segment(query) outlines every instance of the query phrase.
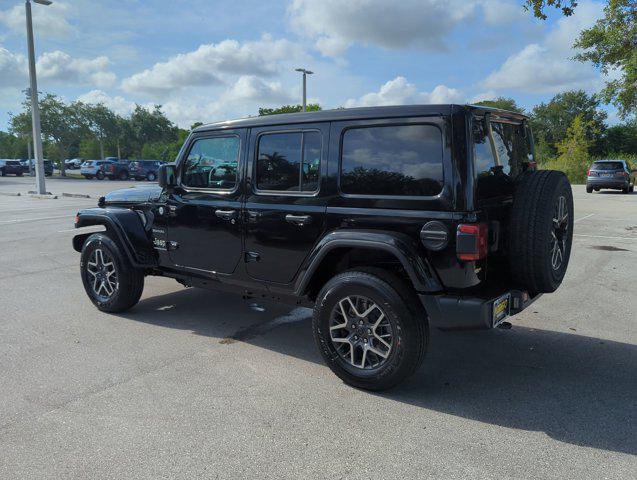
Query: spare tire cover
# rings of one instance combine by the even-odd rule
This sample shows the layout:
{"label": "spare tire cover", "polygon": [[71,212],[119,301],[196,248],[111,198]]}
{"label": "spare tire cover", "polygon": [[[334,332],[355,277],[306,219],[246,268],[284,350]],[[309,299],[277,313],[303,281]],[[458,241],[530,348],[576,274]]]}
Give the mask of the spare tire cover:
{"label": "spare tire cover", "polygon": [[571,187],[566,175],[562,172],[551,170],[527,171],[519,176],[516,186],[511,214],[509,241],[509,262],[513,279],[521,286],[533,293],[546,293],[555,291],[561,283],[567,270],[571,250],[573,230],[573,200]]}

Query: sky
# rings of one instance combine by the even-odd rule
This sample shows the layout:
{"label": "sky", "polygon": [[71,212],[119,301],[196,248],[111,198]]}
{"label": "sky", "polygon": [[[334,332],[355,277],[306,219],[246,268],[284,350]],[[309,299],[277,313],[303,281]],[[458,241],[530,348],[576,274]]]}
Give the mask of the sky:
{"label": "sky", "polygon": [[[55,0],[52,6],[33,5],[39,92],[56,94],[68,101],[79,100],[89,103],[103,103],[124,116],[138,103],[145,106],[161,104],[168,117],[184,129],[196,121],[211,122],[258,114],[258,108],[301,103],[301,77],[294,69],[300,66],[316,72],[308,78],[308,102],[318,102],[325,108],[422,103],[467,103],[501,96],[512,97],[525,108],[550,100],[556,93],[579,88],[591,93],[600,91],[605,79],[592,65],[574,61],[573,41],[581,30],[592,25],[602,14],[603,4],[589,0],[580,1],[574,16],[566,18],[551,10],[547,22],[536,19],[522,8],[523,0],[278,0],[260,1],[170,0]],[[19,113],[28,81],[24,2],[12,0],[0,0],[0,130],[7,130],[10,112]],[[608,107],[610,123],[616,122],[616,112]]]}

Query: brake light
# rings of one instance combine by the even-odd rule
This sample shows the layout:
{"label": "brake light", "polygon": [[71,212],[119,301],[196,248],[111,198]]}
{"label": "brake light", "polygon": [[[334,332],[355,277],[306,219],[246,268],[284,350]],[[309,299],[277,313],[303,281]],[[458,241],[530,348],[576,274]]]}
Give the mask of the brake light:
{"label": "brake light", "polygon": [[486,257],[488,252],[488,225],[485,223],[479,223],[475,224],[462,224],[458,225],[456,242],[457,250],[457,255],[460,260],[467,261],[474,261],[482,259]]}
{"label": "brake light", "polygon": [[629,176],[627,172],[623,171],[619,172],[618,173],[617,171],[616,176],[624,177],[628,177]]}
{"label": "brake light", "polygon": [[587,176],[598,176],[598,173],[597,172],[590,169],[589,169],[587,173]]}

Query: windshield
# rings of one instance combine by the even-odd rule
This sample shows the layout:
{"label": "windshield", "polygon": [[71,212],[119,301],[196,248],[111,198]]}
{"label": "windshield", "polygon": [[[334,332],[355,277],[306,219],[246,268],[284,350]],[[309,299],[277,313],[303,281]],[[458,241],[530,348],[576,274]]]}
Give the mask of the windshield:
{"label": "windshield", "polygon": [[620,162],[597,162],[593,164],[592,169],[595,170],[623,170],[623,164]]}

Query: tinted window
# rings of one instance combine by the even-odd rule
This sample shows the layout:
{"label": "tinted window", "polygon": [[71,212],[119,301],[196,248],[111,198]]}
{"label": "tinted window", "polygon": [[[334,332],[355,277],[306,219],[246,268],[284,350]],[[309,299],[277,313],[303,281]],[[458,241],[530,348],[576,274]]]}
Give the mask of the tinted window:
{"label": "tinted window", "polygon": [[595,170],[623,170],[623,164],[620,162],[600,162],[598,163],[594,163],[592,169]]}
{"label": "tinted window", "polygon": [[493,146],[490,139],[487,126],[483,119],[474,119],[473,126],[474,160],[474,165],[476,181],[476,196],[480,199],[512,193],[512,179],[523,171],[528,162],[533,161],[530,143],[530,137],[523,135],[523,125],[515,125],[496,122],[490,123],[493,134]]}
{"label": "tinted window", "polygon": [[183,185],[192,187],[231,190],[235,187],[237,180],[237,171],[240,143],[239,137],[234,136],[199,139],[195,141],[183,166],[181,180]]}
{"label": "tinted window", "polygon": [[256,182],[258,190],[296,192],[312,192],[317,190],[318,186],[321,152],[321,133],[313,131],[299,132],[268,134],[263,135],[259,138],[256,174]]}
{"label": "tinted window", "polygon": [[439,128],[429,125],[408,125],[404,126],[392,126],[357,128],[347,130],[343,137],[340,184],[343,193],[356,194],[416,196],[436,195],[441,191],[443,177],[442,154],[442,137]]}

